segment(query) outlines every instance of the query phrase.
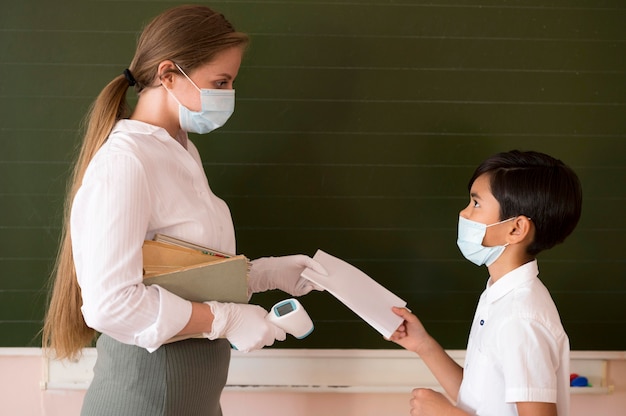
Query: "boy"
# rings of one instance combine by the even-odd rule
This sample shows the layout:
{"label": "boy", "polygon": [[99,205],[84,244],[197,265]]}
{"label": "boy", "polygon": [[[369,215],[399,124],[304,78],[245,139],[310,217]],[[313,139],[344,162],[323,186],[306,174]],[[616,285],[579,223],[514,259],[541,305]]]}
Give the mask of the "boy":
{"label": "boy", "polygon": [[538,278],[537,254],[562,242],[573,231],[580,217],[582,202],[581,186],[575,173],[562,162],[542,153],[512,151],[491,156],[477,168],[469,182],[470,204],[460,212],[457,243],[463,255],[477,265],[486,264],[490,275],[486,288],[480,298],[470,332],[464,368],[459,367],[426,331],[417,317],[404,308],[394,308],[394,312],[405,320],[390,339],[408,350],[414,351],[422,358],[456,406],[441,394],[429,389],[414,389],[411,400],[411,415],[420,415],[565,416],[569,414],[569,340],[562,326],[557,309],[548,291]]}

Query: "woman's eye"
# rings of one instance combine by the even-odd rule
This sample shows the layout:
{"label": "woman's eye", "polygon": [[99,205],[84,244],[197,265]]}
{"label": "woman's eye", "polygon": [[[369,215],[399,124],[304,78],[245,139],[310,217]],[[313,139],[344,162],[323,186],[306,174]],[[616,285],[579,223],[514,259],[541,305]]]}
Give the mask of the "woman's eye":
{"label": "woman's eye", "polygon": [[224,88],[229,83],[226,81],[216,81],[215,84],[218,89],[220,88]]}

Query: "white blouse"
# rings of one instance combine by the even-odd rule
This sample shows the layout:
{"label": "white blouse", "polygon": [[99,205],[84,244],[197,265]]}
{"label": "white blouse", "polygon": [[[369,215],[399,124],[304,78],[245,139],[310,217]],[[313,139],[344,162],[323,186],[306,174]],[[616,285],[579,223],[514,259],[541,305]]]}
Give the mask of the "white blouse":
{"label": "white blouse", "polygon": [[191,315],[191,303],[155,285],[145,286],[142,282],[142,245],[144,240],[153,238],[156,233],[162,233],[229,252],[236,252],[234,228],[229,210],[225,202],[214,195],[210,188],[196,147],[189,140],[187,150],[162,128],[132,120],[121,120],[115,126],[107,141],[97,153],[89,165],[81,186],[73,202],[71,216],[71,231],[73,254],[83,301],[82,312],[88,326],[121,342],[146,348],[152,352],[186,325]]}

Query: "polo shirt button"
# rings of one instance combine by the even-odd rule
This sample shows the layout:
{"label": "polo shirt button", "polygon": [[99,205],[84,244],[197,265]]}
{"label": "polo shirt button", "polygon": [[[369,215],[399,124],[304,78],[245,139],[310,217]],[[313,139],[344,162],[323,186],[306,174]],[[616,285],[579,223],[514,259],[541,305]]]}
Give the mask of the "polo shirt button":
{"label": "polo shirt button", "polygon": [[479,323],[480,323],[481,326],[483,326],[485,321],[482,319],[481,319]]}

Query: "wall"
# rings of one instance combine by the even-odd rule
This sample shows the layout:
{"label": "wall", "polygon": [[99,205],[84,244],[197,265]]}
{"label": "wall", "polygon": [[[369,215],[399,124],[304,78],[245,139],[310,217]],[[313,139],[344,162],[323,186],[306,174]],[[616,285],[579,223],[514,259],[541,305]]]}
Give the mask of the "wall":
{"label": "wall", "polygon": [[[226,391],[223,395],[222,403],[225,416],[294,416],[403,416],[408,415],[409,392],[378,393],[374,392],[358,393],[321,393],[299,392],[286,389],[279,391],[252,392],[248,391]],[[3,352],[0,348],[0,414],[8,416],[78,416],[85,390],[41,390],[40,383],[44,378],[42,360],[37,349],[18,349]],[[607,367],[607,382],[614,387],[610,394],[572,394],[572,416],[621,416],[626,406],[626,361],[622,358],[609,361]]]}

